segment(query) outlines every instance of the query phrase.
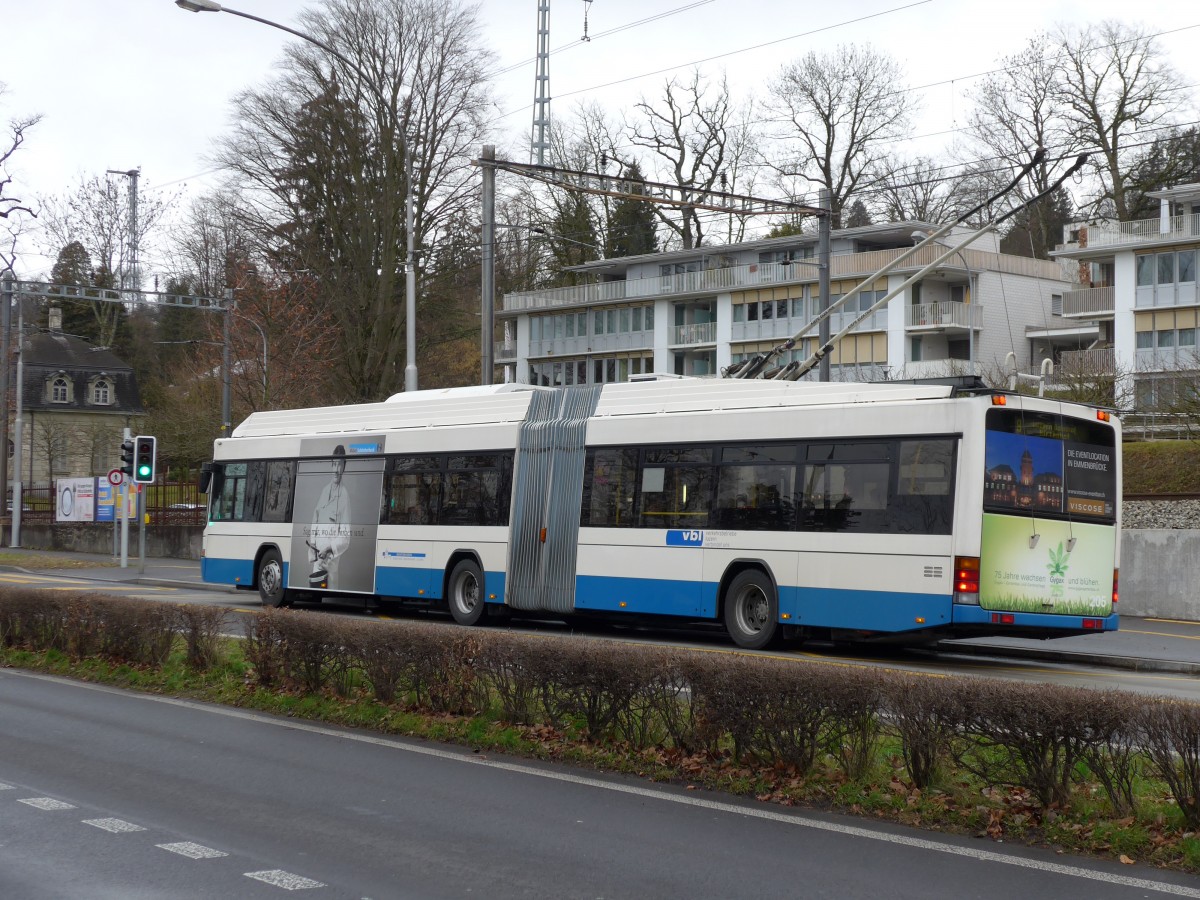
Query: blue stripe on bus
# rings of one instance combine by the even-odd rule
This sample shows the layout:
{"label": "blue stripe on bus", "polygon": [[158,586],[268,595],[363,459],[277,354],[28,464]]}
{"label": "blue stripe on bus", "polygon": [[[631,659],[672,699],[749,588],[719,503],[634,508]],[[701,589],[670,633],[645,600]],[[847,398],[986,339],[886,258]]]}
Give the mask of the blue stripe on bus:
{"label": "blue stripe on bus", "polygon": [[[952,602],[949,595],[865,590],[783,586],[779,588],[779,609],[782,622],[794,625],[892,632],[899,632],[934,627],[950,623]],[[791,615],[786,620],[781,617],[785,614]]]}
{"label": "blue stripe on bus", "polygon": [[596,576],[576,576],[575,608],[605,611],[711,618],[716,617],[716,602],[717,584],[694,581]]}
{"label": "blue stripe on bus", "polygon": [[1099,629],[1085,629],[1090,632],[1115,631],[1119,629],[1119,615],[1115,612],[1106,616],[1083,616],[999,611],[983,609],[979,606],[960,604],[954,606],[954,622],[968,624],[993,624],[990,617],[994,614],[1014,615],[1012,626],[1024,626],[1041,627],[1050,631],[1073,630],[1084,631],[1083,623],[1084,619],[1103,621],[1103,627]]}
{"label": "blue stripe on bus", "polygon": [[[375,575],[375,590],[377,595],[384,597],[443,600],[443,569],[428,568],[377,567]],[[488,595],[495,594],[495,599],[485,598],[487,602],[500,604],[504,602],[505,576],[503,572],[485,572],[485,587]]]}
{"label": "blue stripe on bus", "polygon": [[[204,582],[210,583],[234,585],[252,585],[254,578],[254,560],[205,557],[201,559],[201,575]],[[286,583],[286,568],[285,570],[285,585]]]}

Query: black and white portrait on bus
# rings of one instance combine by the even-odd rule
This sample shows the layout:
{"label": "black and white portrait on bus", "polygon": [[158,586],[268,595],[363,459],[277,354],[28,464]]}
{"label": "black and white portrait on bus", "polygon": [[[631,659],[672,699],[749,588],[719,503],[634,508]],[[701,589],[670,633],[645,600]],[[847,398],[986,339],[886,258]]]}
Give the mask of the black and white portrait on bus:
{"label": "black and white portrait on bus", "polygon": [[314,439],[303,442],[297,470],[288,584],[290,588],[354,592],[374,592],[374,546],[378,524],[383,472],[382,439],[369,437],[355,437],[348,439]]}

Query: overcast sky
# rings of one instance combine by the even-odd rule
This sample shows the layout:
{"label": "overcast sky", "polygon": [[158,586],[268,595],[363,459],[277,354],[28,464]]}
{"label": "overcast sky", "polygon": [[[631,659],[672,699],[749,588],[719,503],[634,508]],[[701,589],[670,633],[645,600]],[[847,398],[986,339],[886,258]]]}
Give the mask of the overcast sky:
{"label": "overcast sky", "polygon": [[[917,0],[844,0],[838,4],[778,0],[593,0],[551,0],[550,81],[553,113],[562,114],[579,100],[594,99],[617,114],[644,93],[651,97],[671,74],[685,74],[698,62],[707,73],[725,71],[735,94],[763,93],[766,82],[785,64],[811,50],[826,51],[841,43],[868,43],[897,57],[923,106],[916,137],[900,150],[936,155],[966,118],[966,94],[1000,58],[1018,52],[1031,35],[1061,22],[1081,24],[1109,17],[1140,23],[1156,33],[1169,58],[1200,95],[1200,8],[1178,0],[1133,4],[1123,0]],[[16,181],[9,192],[30,199],[69,192],[84,176],[141,167],[143,190],[203,192],[220,181],[204,158],[228,122],[230,96],[269,77],[288,34],[229,14],[186,13],[169,0],[7,0],[0,18],[5,40],[0,55],[0,80],[9,88],[0,101],[0,121],[32,113],[44,116],[9,168]],[[538,0],[485,0],[480,6],[485,36],[497,56],[497,107],[492,141],[521,161],[529,158]],[[288,25],[306,4],[296,0],[234,0],[233,8]],[[24,244],[17,275],[32,278],[47,274],[49,265],[31,239]],[[591,42],[581,42],[586,7]],[[147,270],[155,271],[155,260],[143,258]]]}

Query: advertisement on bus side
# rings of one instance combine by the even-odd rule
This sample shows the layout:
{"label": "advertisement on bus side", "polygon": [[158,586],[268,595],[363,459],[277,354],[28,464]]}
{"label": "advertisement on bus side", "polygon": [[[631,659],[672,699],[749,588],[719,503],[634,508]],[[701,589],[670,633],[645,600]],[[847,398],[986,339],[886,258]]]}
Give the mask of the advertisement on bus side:
{"label": "advertisement on bus side", "polygon": [[383,437],[356,436],[352,441],[335,438],[307,439],[301,442],[302,458],[297,466],[288,584],[289,588],[374,593],[374,557],[384,470]]}

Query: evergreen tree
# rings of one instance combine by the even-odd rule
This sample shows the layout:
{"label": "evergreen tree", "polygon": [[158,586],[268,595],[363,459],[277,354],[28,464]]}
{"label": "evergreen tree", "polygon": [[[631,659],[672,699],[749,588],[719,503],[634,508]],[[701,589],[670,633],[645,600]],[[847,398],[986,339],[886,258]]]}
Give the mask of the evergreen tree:
{"label": "evergreen tree", "polygon": [[[623,197],[614,204],[610,218],[605,250],[606,255],[609,259],[657,252],[658,246],[656,224],[657,219],[652,205],[647,202]],[[644,177],[636,162],[630,164],[621,176],[628,185],[636,185],[644,182]]]}

